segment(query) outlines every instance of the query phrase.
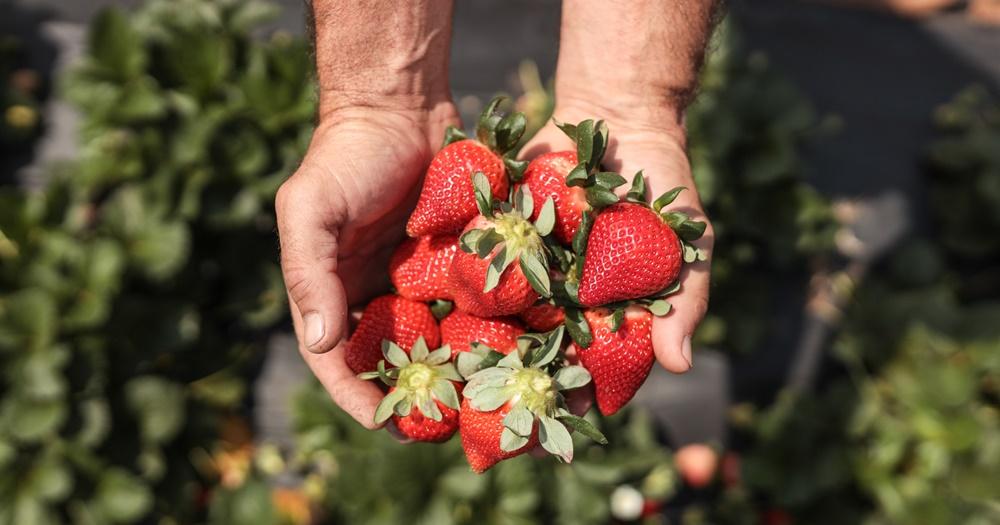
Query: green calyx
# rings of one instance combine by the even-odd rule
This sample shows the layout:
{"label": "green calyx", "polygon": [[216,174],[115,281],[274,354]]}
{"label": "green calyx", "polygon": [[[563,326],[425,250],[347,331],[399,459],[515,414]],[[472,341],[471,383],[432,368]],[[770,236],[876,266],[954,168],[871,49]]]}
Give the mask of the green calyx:
{"label": "green calyx", "polygon": [[600,166],[609,143],[609,129],[603,120],[596,121],[589,119],[574,125],[555,121],[556,125],[570,138],[575,142],[578,163],[566,177],[566,185],[584,188],[588,204],[595,210],[616,203],[619,199],[613,190],[627,182],[622,176],[613,172],[600,171]]}
{"label": "green calyx", "polygon": [[[544,449],[568,462],[572,461],[573,451],[570,427],[601,443],[607,443],[606,438],[589,422],[568,412],[562,392],[583,386],[591,381],[591,376],[584,368],[577,366],[564,366],[551,373],[562,348],[564,329],[560,327],[546,335],[528,334],[518,339],[518,350],[500,359],[492,366],[480,368],[469,376],[464,393],[473,409],[488,412],[509,404],[510,408],[503,421],[504,429],[500,437],[500,448],[505,451],[514,451],[524,447],[537,427],[539,442]],[[482,360],[487,361],[492,354],[487,354]]]}
{"label": "green calyx", "polygon": [[[482,112],[477,122],[476,133],[476,139],[498,154],[503,155],[513,152],[523,135],[527,123],[525,115],[520,112],[505,114],[498,113],[497,109],[505,97],[497,96],[488,103]],[[449,127],[446,131],[444,145],[469,138],[462,131],[454,127]],[[513,161],[515,167],[521,164],[517,161]],[[519,171],[524,171],[522,166]]]}
{"label": "green calyx", "polygon": [[510,202],[494,202],[488,182],[482,172],[472,175],[477,204],[482,215],[490,219],[490,227],[471,230],[461,235],[459,245],[464,252],[476,254],[479,258],[486,259],[492,257],[488,268],[483,292],[487,293],[496,287],[504,271],[516,260],[534,290],[544,297],[550,297],[552,293],[548,270],[548,255],[543,237],[551,233],[555,219],[555,206],[552,198],[546,199],[535,222],[530,220],[534,210],[534,203],[530,191],[526,191],[524,186],[519,186],[512,196]]}
{"label": "green calyx", "polygon": [[[443,417],[437,402],[455,410],[459,410],[459,398],[453,382],[463,380],[450,360],[451,352],[450,347],[446,345],[431,352],[421,336],[412,347],[409,355],[393,342],[384,340],[382,346],[384,359],[378,363],[378,370],[359,374],[360,379],[371,379],[378,378],[394,389],[384,397],[377,407],[374,418],[375,424],[382,424],[395,414],[401,417],[407,417],[415,406],[424,416],[439,422]],[[387,362],[394,367],[386,369]]]}

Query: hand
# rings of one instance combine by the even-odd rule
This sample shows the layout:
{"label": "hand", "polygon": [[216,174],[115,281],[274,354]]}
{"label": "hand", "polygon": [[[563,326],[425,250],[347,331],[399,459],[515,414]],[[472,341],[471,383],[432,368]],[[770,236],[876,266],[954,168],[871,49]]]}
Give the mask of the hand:
{"label": "hand", "polygon": [[281,264],[298,342],[303,358],[337,404],[366,428],[374,428],[373,413],[383,394],[373,382],[358,380],[344,362],[344,348],[348,327],[348,308],[388,289],[387,261],[405,235],[405,222],[417,199],[425,169],[440,144],[446,127],[458,123],[457,113],[451,102],[446,100],[411,110],[402,104],[395,108],[345,107],[322,116],[300,168],[278,189],[276,211],[281,250]]}
{"label": "hand", "polygon": [[[631,116],[621,110],[595,104],[575,102],[571,105],[556,106],[555,117],[562,122],[575,123],[588,118],[603,119],[608,123],[611,141],[603,163],[606,168],[621,173],[628,181],[640,168],[646,177],[650,196],[654,198],[677,186],[687,187],[668,209],[686,212],[692,219],[706,222],[707,226],[703,237],[694,243],[707,256],[707,260],[684,265],[680,278],[682,283],[680,292],[668,298],[674,308],[667,316],[655,318],[652,335],[655,354],[660,364],[670,372],[683,373],[690,369],[693,363],[692,357],[691,336],[705,314],[708,306],[711,253],[714,240],[714,233],[700,203],[685,150],[684,130],[679,126],[669,124],[680,119],[665,118],[649,119],[651,112],[645,105],[632,106],[644,108],[642,116]],[[522,155],[526,160],[545,152],[576,149],[571,140],[550,121],[522,150]]]}

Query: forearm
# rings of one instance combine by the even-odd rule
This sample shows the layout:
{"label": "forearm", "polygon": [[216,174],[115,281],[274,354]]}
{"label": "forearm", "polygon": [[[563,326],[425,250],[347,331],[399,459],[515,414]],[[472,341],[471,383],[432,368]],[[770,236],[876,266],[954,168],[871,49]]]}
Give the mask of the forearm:
{"label": "forearm", "polygon": [[315,32],[315,50],[321,115],[346,107],[368,106],[391,108],[430,108],[448,98],[448,61],[451,33],[452,0],[368,0],[360,1],[312,0]]}
{"label": "forearm", "polygon": [[592,106],[596,103],[611,114],[628,113],[628,118],[642,118],[680,128],[684,110],[694,94],[707,40],[712,29],[717,0],[563,0],[561,38],[556,81],[557,106]]}

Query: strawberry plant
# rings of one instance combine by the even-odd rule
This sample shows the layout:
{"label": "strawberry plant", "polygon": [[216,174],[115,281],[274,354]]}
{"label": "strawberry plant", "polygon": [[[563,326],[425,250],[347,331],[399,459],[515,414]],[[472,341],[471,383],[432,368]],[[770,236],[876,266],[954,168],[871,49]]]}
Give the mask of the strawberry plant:
{"label": "strawberry plant", "polygon": [[[264,42],[249,37],[252,30],[275,10],[259,2],[188,0],[152,1],[130,16],[111,9],[94,18],[83,59],[63,81],[64,95],[82,111],[81,159],[55,173],[41,191],[0,188],[0,523],[203,521],[215,484],[227,475],[232,458],[247,457],[225,449],[220,434],[246,400],[248,374],[257,365],[268,333],[287,313],[273,235],[272,205],[275,189],[297,163],[312,130],[313,102],[307,43],[279,34]],[[235,507],[270,505],[266,499],[236,500]]]}

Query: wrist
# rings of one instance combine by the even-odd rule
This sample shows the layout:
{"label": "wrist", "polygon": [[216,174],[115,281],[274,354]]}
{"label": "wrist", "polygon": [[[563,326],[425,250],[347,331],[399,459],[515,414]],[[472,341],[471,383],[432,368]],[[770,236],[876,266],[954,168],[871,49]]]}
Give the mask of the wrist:
{"label": "wrist", "polygon": [[613,137],[659,137],[675,143],[683,150],[686,146],[686,135],[683,106],[674,103],[668,96],[624,91],[612,93],[591,93],[586,90],[573,89],[566,92],[557,91],[553,116],[560,121],[575,123],[585,119],[600,119],[606,122]]}
{"label": "wrist", "polygon": [[345,3],[332,0],[312,0],[315,23],[315,49],[320,115],[332,114],[344,108],[368,108],[387,111],[430,110],[450,100],[448,69],[451,28],[451,0],[415,0],[408,2],[377,0],[361,3]]}

